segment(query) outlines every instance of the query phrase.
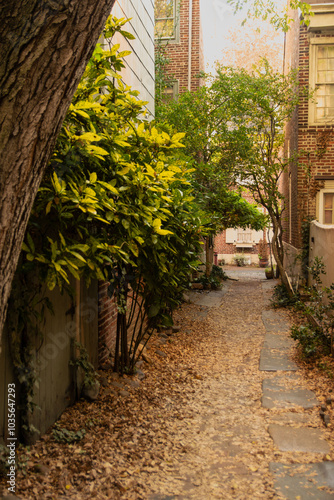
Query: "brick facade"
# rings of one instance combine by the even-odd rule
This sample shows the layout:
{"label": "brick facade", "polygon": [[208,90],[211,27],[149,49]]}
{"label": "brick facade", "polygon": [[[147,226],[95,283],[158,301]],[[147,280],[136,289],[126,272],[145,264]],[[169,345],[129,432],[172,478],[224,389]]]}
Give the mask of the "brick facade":
{"label": "brick facade", "polygon": [[[289,170],[284,174],[282,185],[282,191],[285,197],[284,228],[284,241],[299,250],[302,246],[301,235],[301,222],[307,215],[317,219],[317,195],[324,186],[325,181],[334,179],[334,125],[309,125],[309,107],[313,105],[306,96],[302,96],[297,110],[286,128],[286,137],[284,154],[287,158],[298,151],[299,157],[298,162],[291,163]],[[293,69],[299,69],[299,82],[300,88],[308,88],[310,80],[310,52],[311,40],[324,38],[328,41],[332,38],[334,43],[334,26],[324,31],[318,30],[310,30],[305,24],[300,25],[298,15],[295,13],[295,20],[290,31],[286,34],[284,68],[286,73]],[[314,0],[308,3],[314,4],[319,3]]]}
{"label": "brick facade", "polygon": [[[174,40],[169,40],[166,44],[166,52],[170,60],[166,68],[167,74],[178,82],[179,92],[187,90],[196,91],[200,85],[200,80],[198,77],[200,71],[204,70],[204,65],[203,44],[200,17],[200,0],[182,0],[179,5],[179,12],[177,16],[177,21],[179,24],[179,36]],[[192,24],[190,29],[189,18],[190,2],[192,2]],[[191,77],[189,82],[189,65],[191,65],[190,71]],[[190,56],[189,58],[189,41],[191,45]],[[191,32],[191,41],[190,38],[190,30]]]}
{"label": "brick facade", "polygon": [[[223,260],[227,264],[234,264],[234,255],[239,254],[244,254],[245,257],[250,264],[257,264],[259,260],[258,258],[259,248],[258,241],[264,238],[264,231],[251,231],[251,237],[252,245],[247,247],[243,247],[227,241],[227,233],[226,230],[221,233],[216,235],[214,238],[214,252],[216,255],[217,261]],[[242,195],[243,198],[250,203],[254,203],[254,200],[250,192],[243,190]],[[266,239],[268,242],[268,235],[266,235]]]}

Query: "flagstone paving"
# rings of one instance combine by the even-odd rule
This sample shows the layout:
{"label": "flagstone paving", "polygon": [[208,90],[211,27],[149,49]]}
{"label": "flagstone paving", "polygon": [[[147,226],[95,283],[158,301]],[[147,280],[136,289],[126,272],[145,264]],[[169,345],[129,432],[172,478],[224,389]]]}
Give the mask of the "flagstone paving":
{"label": "flagstone paving", "polygon": [[238,281],[228,281],[221,292],[190,292],[189,296],[193,303],[187,304],[174,314],[179,330],[164,337],[157,335],[147,347],[146,361],[141,361],[142,378],[117,378],[119,389],[110,373],[99,403],[79,403],[62,416],[63,425],[77,419],[81,429],[88,415],[95,423],[83,442],[67,447],[57,444],[49,437],[34,448],[29,460],[46,461],[51,471],[50,476],[38,480],[20,477],[22,497],[28,500],[70,498],[74,500],[205,500],[334,500],[334,473],[332,429],[324,427],[319,416],[320,404],[292,357],[294,347],[289,335],[289,318],[285,311],[269,308],[275,280],[266,280],[262,269],[228,269],[227,274]]}
{"label": "flagstone paving", "polygon": [[[263,407],[270,409],[285,408],[302,409],[311,409],[319,404],[313,392],[302,386],[301,378],[295,373],[299,367],[292,361],[290,352],[293,344],[293,340],[285,336],[291,327],[279,310],[262,311],[262,320],[266,330],[266,334],[261,352],[259,369],[263,371],[285,373],[287,374],[264,380],[262,386],[263,390],[262,403]],[[276,490],[288,500],[328,500],[334,498],[334,492],[328,491],[328,487],[334,489],[334,462],[327,461],[303,465],[287,464],[276,462],[270,463],[269,470],[273,473]],[[320,454],[320,458],[330,452],[330,446],[323,438],[321,430],[307,427],[309,420],[308,414],[290,413],[276,416],[275,421],[280,420],[282,422],[269,424],[268,431],[278,449],[283,452],[302,453],[300,452]],[[271,287],[263,286],[264,298],[268,301],[268,291]],[[304,426],[296,428],[295,423]]]}

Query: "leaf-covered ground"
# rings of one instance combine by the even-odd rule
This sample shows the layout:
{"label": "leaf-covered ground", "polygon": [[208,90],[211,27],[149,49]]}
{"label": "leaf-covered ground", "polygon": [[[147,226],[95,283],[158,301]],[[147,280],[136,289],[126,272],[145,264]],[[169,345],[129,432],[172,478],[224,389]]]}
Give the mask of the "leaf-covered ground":
{"label": "leaf-covered ground", "polygon": [[[18,457],[22,466],[18,476],[18,497],[29,499],[83,499],[166,500],[171,498],[204,500],[215,499],[273,499],[284,498],[275,492],[268,466],[270,462],[280,462],[304,464],[321,459],[334,460],[333,437],[333,426],[325,427],[319,416],[319,408],[295,411],[308,414],[308,427],[322,427],[325,439],[331,444],[331,453],[325,457],[313,454],[279,452],[268,434],[268,426],[283,410],[268,410],[261,407],[262,381],[269,374],[258,370],[259,358],[265,332],[261,317],[264,304],[261,281],[247,280],[227,283],[228,290],[220,307],[202,307],[187,303],[174,315],[180,331],[171,335],[155,336],[146,352],[146,359],[140,367],[146,376],[117,378],[111,371],[101,371],[102,390],[99,399],[92,403],[81,400],[61,416],[58,427],[74,431],[86,430],[85,438],[73,444],[62,444],[55,441],[51,431],[29,450],[22,448]],[[312,370],[301,366],[308,387],[316,392],[319,401],[323,401],[331,389],[332,381],[324,371]],[[330,410],[333,422],[334,412]]]}

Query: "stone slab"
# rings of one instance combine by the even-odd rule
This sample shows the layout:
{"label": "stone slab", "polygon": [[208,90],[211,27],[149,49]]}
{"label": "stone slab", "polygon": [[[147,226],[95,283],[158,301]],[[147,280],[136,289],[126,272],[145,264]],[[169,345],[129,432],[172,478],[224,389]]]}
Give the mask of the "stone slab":
{"label": "stone slab", "polygon": [[275,333],[284,332],[288,332],[290,329],[290,324],[286,321],[285,316],[281,313],[277,311],[273,310],[266,310],[262,312],[262,320],[267,332],[267,333],[272,332],[277,332]]}
{"label": "stone slab", "polygon": [[262,406],[269,409],[276,408],[284,409],[291,408],[298,406],[308,409],[317,406],[317,401],[314,397],[314,395],[309,396],[307,390],[299,389],[288,391],[283,391],[275,394],[268,392],[264,392],[262,399]]}
{"label": "stone slab", "polygon": [[265,336],[264,341],[264,348],[273,349],[287,349],[291,348],[294,344],[294,342],[292,338],[287,338],[279,334],[269,333],[268,332]]}
{"label": "stone slab", "polygon": [[[334,462],[321,462],[310,464],[296,464],[270,463],[269,468],[274,477],[274,484],[277,491],[282,493],[287,500],[330,500],[334,499],[334,466]],[[333,491],[325,491],[323,487],[332,489]]]}
{"label": "stone slab", "polygon": [[291,408],[297,406],[303,407],[305,409],[313,408],[319,404],[313,392],[304,388],[296,386],[288,389],[284,384],[284,382],[289,382],[289,378],[283,377],[278,377],[274,379],[267,379],[263,380],[262,388],[263,388],[262,406],[265,408]]}
{"label": "stone slab", "polygon": [[268,429],[269,433],[278,449],[281,451],[319,453],[326,454],[330,452],[330,448],[327,442],[323,440],[321,430],[306,427],[300,428],[296,428],[275,424],[270,424]]}
{"label": "stone slab", "polygon": [[259,367],[260,371],[298,371],[298,366],[290,359],[285,351],[281,352],[274,350],[263,348],[261,351],[260,359],[260,363]]}

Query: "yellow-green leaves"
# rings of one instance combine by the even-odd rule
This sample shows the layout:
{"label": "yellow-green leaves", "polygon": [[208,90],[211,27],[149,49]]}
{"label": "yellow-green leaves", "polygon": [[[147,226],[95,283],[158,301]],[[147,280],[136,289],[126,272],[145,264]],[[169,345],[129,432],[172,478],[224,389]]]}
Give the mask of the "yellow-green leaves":
{"label": "yellow-green leaves", "polygon": [[162,235],[173,234],[171,231],[167,230],[161,229],[162,222],[161,219],[158,218],[154,220],[152,225],[155,232],[158,234]]}

